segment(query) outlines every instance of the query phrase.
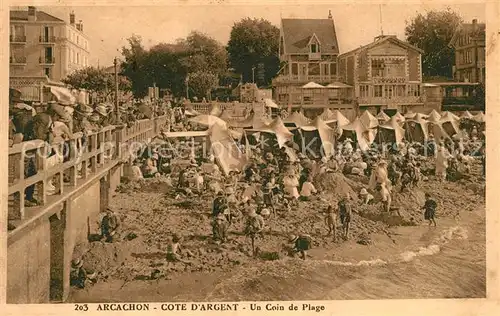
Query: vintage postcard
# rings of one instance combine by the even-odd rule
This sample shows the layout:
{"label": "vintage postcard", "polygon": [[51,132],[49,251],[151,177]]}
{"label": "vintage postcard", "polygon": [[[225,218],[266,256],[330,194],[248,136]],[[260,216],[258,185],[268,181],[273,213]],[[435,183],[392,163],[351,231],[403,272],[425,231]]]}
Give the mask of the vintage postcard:
{"label": "vintage postcard", "polygon": [[434,314],[498,315],[499,310],[497,176],[495,121],[498,116],[500,2],[494,1],[142,1],[93,3],[89,1],[2,2],[2,112],[2,143],[5,185],[1,189],[3,237],[0,284],[7,314],[56,314],[114,312],[154,313],[307,314],[315,315]]}

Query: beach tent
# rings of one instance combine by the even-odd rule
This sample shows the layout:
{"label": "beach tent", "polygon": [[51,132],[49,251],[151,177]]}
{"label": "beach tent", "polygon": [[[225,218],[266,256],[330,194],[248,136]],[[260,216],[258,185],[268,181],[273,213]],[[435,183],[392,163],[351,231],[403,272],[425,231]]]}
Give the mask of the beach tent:
{"label": "beach tent", "polygon": [[351,122],[338,110],[336,110],[332,111],[326,108],[320,116],[323,121],[328,125],[333,128],[339,128],[342,126],[349,124]]}
{"label": "beach tent", "polygon": [[475,115],[472,119],[477,122],[481,123],[485,123],[485,119],[486,119],[484,114],[483,112],[479,112],[479,113]]}
{"label": "beach tent", "polygon": [[228,175],[230,171],[242,171],[247,162],[246,156],[241,151],[230,132],[225,125],[220,125],[219,123],[215,123],[210,127],[209,134],[212,152],[216,160],[221,167],[224,174]]}
{"label": "beach tent", "polygon": [[202,114],[204,115],[199,115],[189,119],[189,123],[190,122],[203,126],[210,127],[217,123],[222,126],[226,127],[227,129],[227,125],[225,121],[216,116]]}
{"label": "beach tent", "polygon": [[457,121],[461,118],[460,117],[456,115],[449,111],[445,111],[441,113],[441,120],[446,121],[444,120],[452,119]]}
{"label": "beach tent", "polygon": [[441,118],[440,122],[444,130],[449,136],[453,136],[459,133],[460,131],[459,125],[459,121],[458,116],[456,120],[452,115],[454,114],[450,115],[443,115]]}
{"label": "beach tent", "polygon": [[400,125],[395,116],[392,116],[390,120],[378,126],[378,131],[376,136],[378,144],[397,143],[395,144],[401,143],[405,135],[405,131]]}
{"label": "beach tent", "polygon": [[433,109],[429,114],[427,118],[428,121],[432,123],[438,123],[440,121],[441,117],[441,116],[437,111]]}
{"label": "beach tent", "polygon": [[391,118],[391,117],[387,115],[384,111],[382,111],[378,113],[376,117],[379,121],[386,122],[390,120]]}
{"label": "beach tent", "polygon": [[359,118],[360,122],[362,123],[364,127],[369,129],[374,128],[376,128],[379,124],[377,118],[374,116],[368,111],[364,111],[360,117]]}
{"label": "beach tent", "polygon": [[335,130],[329,126],[318,116],[312,121],[310,125],[298,127],[294,132],[300,134],[300,143],[302,149],[308,149],[313,151],[317,155],[323,154],[328,157],[333,156],[335,145]]}
{"label": "beach tent", "polygon": [[472,120],[474,116],[475,115],[471,114],[467,109],[465,112],[464,111],[460,117],[460,119],[468,119]]}
{"label": "beach tent", "polygon": [[[263,124],[260,126],[254,127],[253,129],[244,131],[248,134],[253,134],[257,133],[255,138],[263,138],[269,141],[269,135],[273,135],[272,139],[275,139],[279,148],[283,147],[286,142],[292,140],[294,135],[288,129],[284,124],[280,117],[275,118],[270,124]],[[270,142],[269,145],[273,145]]]}
{"label": "beach tent", "polygon": [[311,122],[303,113],[295,111],[291,113],[288,117],[283,120],[283,122],[286,126],[297,127],[309,125]]}
{"label": "beach tent", "polygon": [[342,134],[340,140],[347,138],[350,138],[356,141],[359,148],[363,151],[369,150],[371,144],[375,138],[376,133],[376,129],[367,129],[358,117],[354,121],[342,127]]}
{"label": "beach tent", "polygon": [[442,123],[440,122],[434,122],[428,121],[428,130],[429,134],[432,134],[435,140],[438,141],[446,139],[451,138],[443,127]]}
{"label": "beach tent", "polygon": [[396,114],[392,117],[395,117],[397,122],[402,123],[406,120],[405,116],[403,116],[400,112],[396,112]]}
{"label": "beach tent", "polygon": [[225,109],[221,111],[223,112],[219,115],[219,118],[227,122],[231,120],[232,120],[233,115],[231,115],[230,111],[226,109]]}
{"label": "beach tent", "polygon": [[218,103],[213,103],[211,110],[209,114],[213,116],[220,117],[222,113],[223,112]]}
{"label": "beach tent", "polygon": [[253,113],[246,118],[241,120],[232,120],[227,123],[230,126],[228,127],[239,128],[251,128],[253,127],[254,119],[255,114]]}
{"label": "beach tent", "polygon": [[420,113],[415,115],[414,115],[412,119],[408,119],[404,122],[405,132],[405,139],[410,142],[416,142],[423,143],[428,140],[429,135],[428,130],[428,123]]}

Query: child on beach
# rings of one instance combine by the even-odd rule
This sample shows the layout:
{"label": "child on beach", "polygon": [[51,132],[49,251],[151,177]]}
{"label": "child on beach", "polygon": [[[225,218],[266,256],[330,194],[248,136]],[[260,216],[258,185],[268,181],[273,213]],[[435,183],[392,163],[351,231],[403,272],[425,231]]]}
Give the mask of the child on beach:
{"label": "child on beach", "polygon": [[435,213],[437,207],[437,203],[431,197],[430,193],[426,193],[425,196],[426,199],[425,204],[422,209],[424,209],[425,210],[424,215],[424,219],[429,221],[429,226],[433,223],[436,228]]}
{"label": "child on beach", "polygon": [[333,232],[333,239],[335,243],[336,241],[336,236],[337,220],[338,216],[337,209],[332,206],[332,204],[329,204],[326,211],[325,222],[327,226],[328,230],[328,235],[332,234]]}
{"label": "child on beach", "polygon": [[190,264],[190,262],[182,259],[180,255],[182,251],[183,252],[187,255],[192,257],[193,255],[190,251],[181,247],[182,237],[176,234],[175,233],[172,237],[172,238],[167,247],[167,255],[166,257],[168,262],[181,262],[185,264]]}

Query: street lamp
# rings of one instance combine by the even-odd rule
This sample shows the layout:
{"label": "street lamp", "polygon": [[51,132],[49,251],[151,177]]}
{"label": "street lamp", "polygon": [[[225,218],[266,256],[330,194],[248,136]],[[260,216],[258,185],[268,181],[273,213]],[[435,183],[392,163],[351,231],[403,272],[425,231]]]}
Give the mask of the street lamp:
{"label": "street lamp", "polygon": [[255,74],[254,76],[255,72],[255,67],[256,66],[252,67],[252,82],[255,83]]}

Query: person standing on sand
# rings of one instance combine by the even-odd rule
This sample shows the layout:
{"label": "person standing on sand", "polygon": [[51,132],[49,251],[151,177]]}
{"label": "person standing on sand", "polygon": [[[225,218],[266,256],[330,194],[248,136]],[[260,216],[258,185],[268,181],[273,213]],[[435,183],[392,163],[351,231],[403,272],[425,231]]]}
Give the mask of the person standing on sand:
{"label": "person standing on sand", "polygon": [[437,207],[437,202],[431,198],[431,197],[430,193],[426,193],[425,196],[426,200],[424,205],[422,209],[424,209],[425,210],[424,215],[424,219],[429,221],[429,227],[432,223],[436,228],[435,214]]}
{"label": "person standing on sand", "polygon": [[342,233],[343,237],[345,240],[349,239],[349,228],[352,215],[352,210],[350,201],[350,197],[349,193],[346,193],[346,194],[343,199],[342,199],[338,202],[338,206],[339,210],[340,220],[342,224],[343,231]]}
{"label": "person standing on sand", "polygon": [[328,228],[328,235],[334,234],[333,235],[333,239],[335,243],[337,241],[336,237],[337,225],[338,213],[338,209],[334,208],[331,203],[329,204],[326,211],[325,222]]}
{"label": "person standing on sand", "polygon": [[244,233],[246,236],[251,238],[252,252],[253,255],[256,255],[255,246],[255,240],[258,235],[261,235],[264,228],[264,224],[265,224],[264,220],[262,216],[258,214],[254,208],[251,208],[248,214],[247,221],[246,221]]}

